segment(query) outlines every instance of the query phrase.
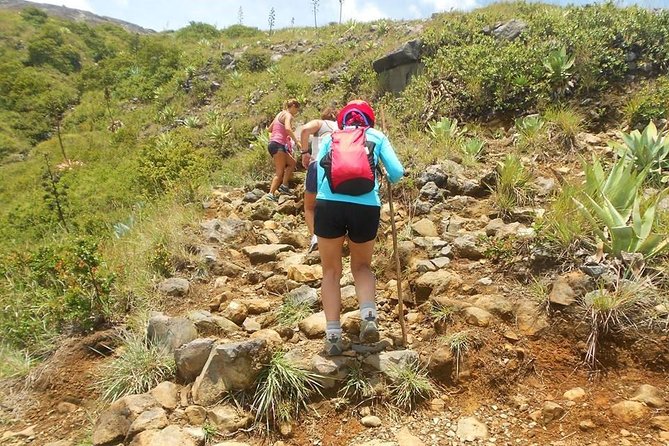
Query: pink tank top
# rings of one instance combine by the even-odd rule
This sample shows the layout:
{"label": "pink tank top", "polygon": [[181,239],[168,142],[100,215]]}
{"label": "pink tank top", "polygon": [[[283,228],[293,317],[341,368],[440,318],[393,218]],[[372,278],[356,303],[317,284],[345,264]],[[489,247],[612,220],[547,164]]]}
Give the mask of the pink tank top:
{"label": "pink tank top", "polygon": [[270,127],[271,134],[270,137],[270,141],[280,143],[278,144],[286,145],[288,141],[289,136],[284,124],[281,123],[279,119],[284,111],[282,111],[275,117]]}

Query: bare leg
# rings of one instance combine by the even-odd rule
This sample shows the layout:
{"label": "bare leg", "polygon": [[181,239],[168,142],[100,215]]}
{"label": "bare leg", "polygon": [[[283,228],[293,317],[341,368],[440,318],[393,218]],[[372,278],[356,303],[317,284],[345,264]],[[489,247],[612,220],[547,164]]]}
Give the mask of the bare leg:
{"label": "bare leg", "polygon": [[360,305],[364,302],[375,302],[375,276],[371,269],[371,263],[375,240],[372,240],[364,243],[356,243],[349,241],[349,246],[351,257],[351,271],[354,278],[356,292]]}
{"label": "bare leg", "polygon": [[314,218],[315,214],[316,194],[305,191],[304,194],[304,203],[305,219],[310,235],[314,235]]}
{"label": "bare leg", "polygon": [[345,237],[341,237],[333,239],[318,237],[319,249],[323,271],[323,277],[322,281],[321,292],[323,307],[327,321],[339,321],[341,309],[341,296],[340,281],[342,274],[342,248]]}
{"label": "bare leg", "polygon": [[284,166],[285,166],[282,179],[282,184],[288,187],[291,178],[296,166],[296,161],[292,156],[288,154],[284,154],[285,156],[285,162]]}
{"label": "bare leg", "polygon": [[284,176],[284,172],[286,167],[286,158],[288,155],[284,152],[279,151],[273,156],[273,160],[275,172],[270,188],[270,193],[273,194],[279,187]]}

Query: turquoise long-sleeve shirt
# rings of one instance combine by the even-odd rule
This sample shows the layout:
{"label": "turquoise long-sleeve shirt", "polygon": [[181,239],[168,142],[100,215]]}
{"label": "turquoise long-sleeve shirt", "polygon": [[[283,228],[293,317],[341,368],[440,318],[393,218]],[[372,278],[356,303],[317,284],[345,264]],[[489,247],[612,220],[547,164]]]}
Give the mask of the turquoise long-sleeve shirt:
{"label": "turquoise long-sleeve shirt", "polygon": [[[331,137],[327,136],[322,142],[318,154],[317,161],[317,174],[318,186],[317,199],[352,203],[371,206],[381,206],[379,194],[379,182],[377,177],[375,183],[375,188],[371,191],[362,195],[356,196],[333,193],[325,176],[325,171],[320,165],[321,159],[330,151],[331,145]],[[374,154],[375,166],[380,160],[385,168],[387,176],[391,183],[396,183],[401,179],[404,173],[404,169],[388,139],[383,133],[373,128],[366,129],[366,136],[367,140],[375,143]]]}

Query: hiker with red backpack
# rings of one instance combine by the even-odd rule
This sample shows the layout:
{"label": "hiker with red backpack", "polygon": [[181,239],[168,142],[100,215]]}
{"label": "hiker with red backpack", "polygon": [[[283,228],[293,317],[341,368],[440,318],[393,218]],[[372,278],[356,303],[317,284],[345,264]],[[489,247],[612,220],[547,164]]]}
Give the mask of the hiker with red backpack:
{"label": "hiker with red backpack", "polygon": [[278,190],[280,193],[293,194],[288,185],[296,166],[296,162],[293,157],[290,143],[291,138],[299,150],[300,147],[299,142],[293,130],[292,125],[293,118],[299,113],[300,103],[295,99],[289,99],[285,104],[285,109],[278,113],[270,125],[270,140],[268,146],[269,153],[273,160],[275,172],[267,198],[272,200],[276,200],[274,193]]}
{"label": "hiker with red backpack", "polygon": [[317,157],[317,172],[318,192],[316,198],[314,229],[318,239],[323,275],[321,292],[326,321],[326,336],[324,350],[326,355],[340,355],[345,349],[340,321],[341,303],[340,281],[342,274],[342,254],[344,239],[348,237],[352,271],[357,296],[360,304],[361,322],[359,341],[363,343],[377,342],[379,338],[375,293],[375,277],[371,268],[371,263],[375,240],[380,220],[380,201],[377,169],[379,161],[383,162],[389,182],[395,183],[403,177],[404,169],[397,157],[386,135],[374,128],[375,114],[370,105],[363,100],[355,100],[348,103],[337,115],[338,130],[324,140]]}
{"label": "hiker with red backpack", "polygon": [[302,162],[303,167],[307,170],[305,182],[304,203],[305,219],[311,238],[310,246],[308,252],[310,253],[318,249],[317,237],[314,233],[314,214],[316,201],[317,185],[317,168],[316,163],[319,151],[319,147],[325,137],[338,129],[337,120],[337,111],[332,107],[326,107],[321,114],[321,119],[315,119],[305,124],[301,127],[300,135]]}

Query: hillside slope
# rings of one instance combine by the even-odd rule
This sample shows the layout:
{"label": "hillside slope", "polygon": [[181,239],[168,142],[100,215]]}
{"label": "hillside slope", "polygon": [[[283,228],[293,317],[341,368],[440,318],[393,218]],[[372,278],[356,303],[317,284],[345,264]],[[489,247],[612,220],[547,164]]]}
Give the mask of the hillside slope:
{"label": "hillside slope", "polygon": [[[669,219],[667,202],[669,89],[669,12],[601,5],[562,8],[543,4],[503,3],[465,13],[442,13],[427,21],[356,23],[266,33],[240,24],[222,30],[198,22],[175,32],[138,35],[111,24],[92,26],[55,17],[34,8],[0,12],[0,229],[0,377],[8,377],[0,404],[0,418],[8,443],[66,441],[79,445],[160,444],[161,436],[194,435],[193,444],[214,444],[230,437],[253,444],[269,441],[257,432],[247,436],[249,425],[270,427],[269,437],[288,444],[401,444],[399,427],[406,427],[425,444],[461,444],[469,426],[480,444],[662,444],[666,439],[667,314]],[[375,255],[384,339],[333,361],[320,357],[319,256],[304,256],[306,229],[301,218],[301,175],[294,182],[297,193],[274,204],[263,200],[271,173],[264,129],[290,96],[303,102],[299,123],[317,117],[321,108],[362,96],[373,104],[401,159],[411,173],[395,191],[410,341],[404,346],[399,336],[387,208]],[[209,374],[202,361],[184,361],[149,347],[146,334],[162,323],[187,329],[183,339],[225,351],[234,340],[264,360],[238,363],[246,392],[205,398],[189,383]],[[290,394],[278,393],[281,410],[261,412],[251,402],[267,385],[268,365],[286,360],[304,370],[328,376],[325,396],[311,395],[306,409]],[[400,94],[386,93],[372,62],[414,39],[420,39],[420,68]],[[395,372],[380,366],[380,357],[411,359],[401,375],[418,388],[399,390]],[[349,336],[356,341],[355,296],[347,276],[341,286],[346,287]],[[160,406],[144,393],[160,381]],[[134,394],[109,408],[100,398]],[[146,424],[127,430],[139,414]],[[148,322],[152,310],[165,314]]]}

